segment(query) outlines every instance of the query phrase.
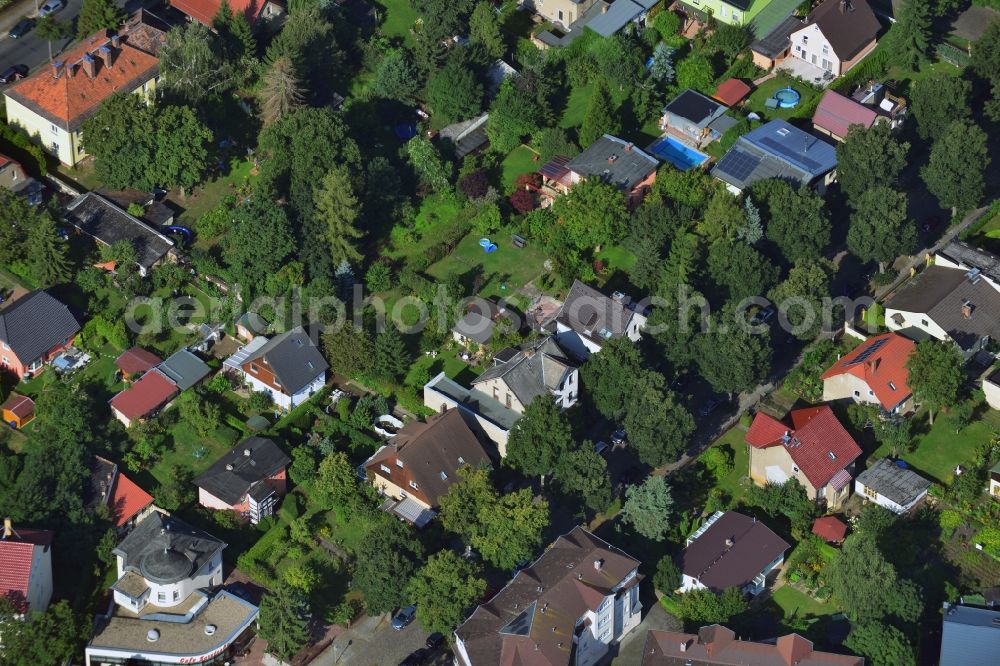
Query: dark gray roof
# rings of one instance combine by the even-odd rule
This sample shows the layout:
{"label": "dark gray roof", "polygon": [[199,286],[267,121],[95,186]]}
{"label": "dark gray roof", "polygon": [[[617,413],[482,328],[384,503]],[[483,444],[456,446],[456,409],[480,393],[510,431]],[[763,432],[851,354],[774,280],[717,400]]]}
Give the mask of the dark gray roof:
{"label": "dark gray roof", "polygon": [[836,155],[833,146],[781,120],[775,120],[739,138],[737,142],[712,170],[712,175],[741,190],[758,181],[770,178],[778,178],[790,181],[797,186],[810,184],[814,179],[836,168]]}
{"label": "dark gray roof", "polygon": [[144,214],[139,218],[155,229],[171,223],[175,215],[174,210],[164,203],[155,200],[150,193],[134,190],[127,190],[109,191],[102,188],[96,192],[103,196],[127,212],[128,206],[133,203],[141,204],[144,208]]}
{"label": "dark gray roof", "polygon": [[875,38],[881,29],[881,24],[866,0],[826,0],[810,12],[805,24],[816,24],[840,60],[850,60]]}
{"label": "dark gray roof", "polygon": [[716,519],[684,549],[681,555],[681,568],[684,574],[696,579],[704,586],[716,592],[732,587],[741,587],[749,583],[764,570],[766,566],[784,553],[790,546],[764,524],[754,518],[732,511],[728,511]]}
{"label": "dark gray roof", "polygon": [[270,325],[262,316],[255,312],[246,312],[239,317],[236,321],[237,325],[246,328],[255,335],[262,335],[266,333]]}
{"label": "dark gray roof", "polygon": [[[941,266],[930,266],[908,283],[886,303],[886,309],[925,314],[939,326],[963,349],[972,349],[984,335],[1000,341],[1000,292],[987,280],[964,269]],[[964,305],[970,303],[970,315],[965,317]]]}
{"label": "dark gray roof", "polygon": [[790,33],[804,26],[802,20],[793,15],[787,17],[766,35],[751,44],[750,49],[772,59],[779,56],[790,47]]}
{"label": "dark gray roof", "polygon": [[689,121],[699,127],[705,127],[714,120],[724,114],[728,110],[726,106],[692,89],[686,89],[676,96],[664,107],[663,112],[668,113]]}
{"label": "dark gray roof", "polygon": [[940,666],[969,666],[975,664],[995,664],[1000,656],[1000,611],[946,603],[943,620],[940,659]]}
{"label": "dark gray roof", "polygon": [[158,367],[159,371],[176,384],[181,391],[186,390],[200,381],[211,372],[211,368],[194,354],[186,349],[182,349],[169,357]]}
{"label": "dark gray roof", "polygon": [[626,190],[630,190],[657,170],[658,164],[656,159],[632,144],[621,139],[605,134],[565,165],[568,169],[585,177],[599,177],[604,181]]}
{"label": "dark gray roof", "polygon": [[857,476],[856,481],[901,506],[906,506],[915,500],[930,487],[931,482],[909,469],[903,469],[887,458],[883,458]]}
{"label": "dark gray roof", "polygon": [[486,129],[488,122],[488,114],[484,113],[479,116],[449,125],[441,130],[439,136],[452,142],[455,157],[459,159],[472,152],[488,142],[488,137],[486,133]]}
{"label": "dark gray roof", "polygon": [[156,231],[108,199],[93,192],[88,192],[73,200],[67,207],[66,220],[80,230],[104,244],[109,245],[122,241],[130,243],[136,250],[137,265],[147,270],[163,257],[174,245],[170,239]]}
{"label": "dark gray roof", "polygon": [[971,245],[963,241],[953,241],[938,253],[965,268],[978,268],[982,273],[995,281],[1000,283],[1000,257],[982,249]]}
{"label": "dark gray roof", "polygon": [[238,504],[243,496],[252,490],[255,484],[276,474],[290,463],[290,458],[270,439],[259,437],[250,437],[237,445],[218,460],[206,471],[195,479],[194,483],[219,499],[231,505]]}
{"label": "dark gray roof", "polygon": [[624,299],[616,300],[585,284],[579,280],[575,280],[557,316],[557,320],[580,334],[599,341],[623,336],[636,313]]}
{"label": "dark gray roof", "polygon": [[114,482],[118,472],[117,464],[99,456],[95,456],[89,465],[90,475],[85,490],[85,508],[93,510],[100,506],[107,506],[113,492]]}
{"label": "dark gray roof", "polygon": [[26,366],[53,348],[65,343],[81,330],[80,324],[66,306],[43,290],[37,290],[22,296],[0,312],[0,341],[6,343],[21,362]]}
{"label": "dark gray roof", "polygon": [[155,511],[140,522],[130,534],[112,552],[123,559],[124,570],[138,573],[148,580],[163,584],[171,584],[187,578],[198,572],[220,551],[227,546],[224,542],[174,517]]}
{"label": "dark gray roof", "polygon": [[638,3],[643,0],[615,0],[606,11],[596,16],[586,24],[586,27],[604,37],[608,37],[614,35],[628,23],[645,12],[647,8]]}
{"label": "dark gray roof", "polygon": [[306,386],[330,367],[303,327],[299,326],[273,338],[244,361],[248,362],[263,358],[284,388],[288,395],[293,395]]}
{"label": "dark gray roof", "polygon": [[480,344],[488,344],[492,337],[495,327],[495,323],[475,310],[470,310],[454,326],[453,331]]}
{"label": "dark gray roof", "polygon": [[548,337],[523,345],[509,361],[494,359],[495,365],[486,371],[473,382],[473,386],[500,377],[525,407],[536,398],[558,389],[567,375],[577,367],[566,351],[561,348],[554,338]]}

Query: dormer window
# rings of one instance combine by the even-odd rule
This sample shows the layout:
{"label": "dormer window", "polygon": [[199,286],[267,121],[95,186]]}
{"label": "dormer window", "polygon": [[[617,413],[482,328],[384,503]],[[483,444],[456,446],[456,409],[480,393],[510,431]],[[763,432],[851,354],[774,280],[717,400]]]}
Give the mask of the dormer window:
{"label": "dormer window", "polygon": [[391,474],[391,469],[387,466],[384,464],[380,464],[380,470],[385,473],[387,474]]}
{"label": "dormer window", "polygon": [[459,455],[458,460],[459,464],[465,464],[465,461],[463,457]]}
{"label": "dormer window", "polygon": [[404,468],[404,464],[402,460],[397,458],[395,461],[396,466],[400,468]]}
{"label": "dormer window", "polygon": [[888,382],[888,385],[891,390],[896,391],[897,389],[897,388],[892,381]]}
{"label": "dormer window", "polygon": [[442,481],[446,481],[448,478],[446,472],[442,471],[440,473],[440,478]]}
{"label": "dormer window", "polygon": [[258,368],[255,364],[251,363],[250,366],[250,370],[252,373],[256,373],[258,372]]}
{"label": "dormer window", "polygon": [[808,37],[807,35],[803,35],[802,37],[802,41],[803,45],[809,44],[808,43]]}
{"label": "dormer window", "polygon": [[411,480],[409,482],[409,486],[413,489],[417,490],[418,489],[418,485],[415,481]]}

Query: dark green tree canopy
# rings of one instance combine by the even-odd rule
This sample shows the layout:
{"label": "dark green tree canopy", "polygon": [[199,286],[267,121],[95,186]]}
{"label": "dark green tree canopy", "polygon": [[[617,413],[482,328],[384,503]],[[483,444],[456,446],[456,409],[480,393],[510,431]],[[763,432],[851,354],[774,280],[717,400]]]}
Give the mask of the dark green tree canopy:
{"label": "dark green tree canopy", "polygon": [[765,224],[766,238],[776,246],[786,260],[791,263],[805,259],[815,259],[821,257],[831,240],[831,226],[822,198],[807,188],[795,189],[784,180],[768,179],[755,184],[751,188],[754,201],[760,204]]}
{"label": "dark green tree canopy", "polygon": [[931,151],[929,163],[921,170],[921,175],[929,190],[939,201],[942,206],[964,211],[979,205],[985,194],[985,175],[991,160],[988,148],[988,136],[978,125],[967,121],[955,121],[948,125],[942,134],[936,136]]}
{"label": "dark green tree canopy", "polygon": [[572,432],[568,421],[555,402],[543,396],[532,401],[514,425],[508,439],[506,461],[526,475],[544,477],[552,473],[561,457],[569,450],[573,443]]}
{"label": "dark green tree canopy", "polygon": [[909,143],[898,141],[887,123],[878,123],[867,129],[860,125],[852,125],[845,139],[837,144],[837,177],[842,189],[856,209],[861,207],[853,202],[859,202],[864,194],[874,185],[890,188],[895,188],[898,184],[899,175],[906,164]]}

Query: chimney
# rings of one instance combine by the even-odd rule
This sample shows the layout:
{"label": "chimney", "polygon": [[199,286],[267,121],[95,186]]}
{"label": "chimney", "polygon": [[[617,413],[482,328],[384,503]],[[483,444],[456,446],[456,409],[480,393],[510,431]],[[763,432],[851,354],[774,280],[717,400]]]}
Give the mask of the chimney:
{"label": "chimney", "polygon": [[618,154],[613,154],[608,157],[608,164],[612,164],[616,162],[618,158]]}
{"label": "chimney", "polygon": [[92,55],[88,53],[81,60],[83,70],[90,79],[96,78],[96,60]]}
{"label": "chimney", "polygon": [[245,448],[243,452],[244,456],[249,457],[251,454],[251,449],[249,448]]}
{"label": "chimney", "polygon": [[14,534],[14,532],[11,519],[9,517],[4,519],[3,524],[3,528],[2,539],[6,539],[11,538]]}
{"label": "chimney", "polygon": [[679,644],[679,650],[681,653],[685,653],[687,651],[688,647],[688,641],[684,641]]}
{"label": "chimney", "polygon": [[53,75],[54,78],[57,79],[61,76],[64,68],[64,61],[60,60],[57,60],[52,63]]}
{"label": "chimney", "polygon": [[601,559],[595,559],[594,562],[594,566],[595,570],[600,571],[602,570],[603,564],[603,560]]}
{"label": "chimney", "polygon": [[961,312],[964,319],[970,319],[972,315],[975,308],[974,304],[969,300],[965,300],[962,305]]}
{"label": "chimney", "polygon": [[730,537],[726,539],[725,544],[727,548],[732,548],[735,543],[734,538]]}
{"label": "chimney", "polygon": [[632,151],[634,147],[634,143],[630,142],[626,144],[625,149],[626,152],[630,152]]}
{"label": "chimney", "polygon": [[114,53],[109,45],[105,44],[99,48],[98,53],[100,57],[104,63],[105,67],[110,68],[112,67],[114,59]]}
{"label": "chimney", "polygon": [[120,36],[117,34],[113,34],[110,42],[112,47],[116,49],[120,47]]}

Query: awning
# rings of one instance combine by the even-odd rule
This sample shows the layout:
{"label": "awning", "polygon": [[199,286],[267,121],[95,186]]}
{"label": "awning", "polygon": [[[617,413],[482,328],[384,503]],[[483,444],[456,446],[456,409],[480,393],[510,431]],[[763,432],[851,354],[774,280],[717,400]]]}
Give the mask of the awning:
{"label": "awning", "polygon": [[436,513],[420,504],[410,497],[406,497],[394,505],[391,509],[393,513],[414,526],[421,528],[428,524],[436,515]]}
{"label": "awning", "polygon": [[852,478],[849,472],[845,468],[836,473],[829,482],[835,490],[839,491],[849,484],[851,482]]}

